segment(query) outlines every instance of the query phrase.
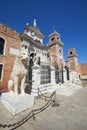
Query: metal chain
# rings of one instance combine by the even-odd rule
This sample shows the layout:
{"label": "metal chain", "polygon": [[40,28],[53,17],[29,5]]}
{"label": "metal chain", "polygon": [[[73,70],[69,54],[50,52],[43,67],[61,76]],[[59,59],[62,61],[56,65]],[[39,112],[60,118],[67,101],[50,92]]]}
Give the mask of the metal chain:
{"label": "metal chain", "polygon": [[[35,119],[35,115],[36,115],[43,111],[47,108],[52,104],[52,99],[55,93],[56,92],[53,92],[50,97],[50,100],[43,106],[37,109],[35,109],[28,113],[28,115],[16,123],[10,124],[0,124],[0,128],[7,128],[7,127],[12,129],[9,130],[13,130],[19,127],[29,120],[29,119],[33,117],[34,121]],[[14,128],[11,128],[12,127]]]}
{"label": "metal chain", "polygon": [[[40,97],[45,100],[46,101],[50,101],[47,99],[49,99],[57,92],[55,91],[52,93],[53,95],[47,96],[43,94],[42,93],[40,90],[40,88],[38,88],[39,93],[38,91],[39,95],[39,97]],[[44,98],[45,98],[46,99],[44,99]]]}

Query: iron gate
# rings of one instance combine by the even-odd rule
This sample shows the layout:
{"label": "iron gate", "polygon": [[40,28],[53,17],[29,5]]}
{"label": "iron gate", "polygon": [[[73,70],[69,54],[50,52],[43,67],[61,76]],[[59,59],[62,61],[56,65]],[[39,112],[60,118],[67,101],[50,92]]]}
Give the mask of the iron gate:
{"label": "iron gate", "polygon": [[42,65],[41,68],[41,84],[43,84],[50,83],[51,79],[50,81],[50,67],[45,65]]}
{"label": "iron gate", "polygon": [[57,64],[55,67],[55,78],[57,85],[59,82],[64,83],[63,68],[62,68],[61,72],[60,70],[59,72],[59,68]]}

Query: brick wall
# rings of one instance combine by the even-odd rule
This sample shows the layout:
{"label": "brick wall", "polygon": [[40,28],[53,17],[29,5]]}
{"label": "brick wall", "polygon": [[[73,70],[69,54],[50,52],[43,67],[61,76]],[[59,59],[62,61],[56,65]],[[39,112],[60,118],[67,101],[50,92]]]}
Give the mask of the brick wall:
{"label": "brick wall", "polygon": [[59,57],[59,53],[58,53],[56,45],[55,45],[51,47],[50,48],[48,51],[50,56],[52,56],[53,60],[53,65],[52,63],[53,66],[58,65],[59,69],[61,70],[62,69],[63,59],[60,59]]}
{"label": "brick wall", "polygon": [[48,51],[50,56],[52,56],[53,64],[52,62],[53,67],[56,63],[57,65],[57,57],[56,50],[56,46],[54,46],[50,47],[50,49]]}
{"label": "brick wall", "polygon": [[5,26],[2,24],[0,24],[0,37],[2,37],[5,41],[5,55],[0,55],[0,63],[4,65],[3,68],[3,77],[1,81],[0,82],[0,91],[4,91],[8,89],[7,85],[8,83],[9,78],[10,80],[10,75],[13,67],[14,61],[16,57],[16,55],[13,51],[14,54],[13,55],[10,51],[11,48],[17,50],[20,48],[21,44],[20,44],[21,42],[19,33],[18,33],[14,30],[10,28]]}
{"label": "brick wall", "polygon": [[78,72],[82,75],[87,75],[87,64],[79,64],[78,67]]}
{"label": "brick wall", "polygon": [[73,57],[69,59],[68,58],[69,67],[71,71],[76,71],[76,64],[74,58]]}

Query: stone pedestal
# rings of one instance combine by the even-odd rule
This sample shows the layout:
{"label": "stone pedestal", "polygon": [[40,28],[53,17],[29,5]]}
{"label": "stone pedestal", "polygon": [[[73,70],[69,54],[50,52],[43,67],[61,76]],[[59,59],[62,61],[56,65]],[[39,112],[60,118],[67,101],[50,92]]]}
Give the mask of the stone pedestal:
{"label": "stone pedestal", "polygon": [[35,96],[38,96],[38,88],[40,87],[41,79],[41,66],[37,65],[36,65],[32,67],[32,82],[33,80],[32,85],[32,90],[31,94]]}
{"label": "stone pedestal", "polygon": [[70,81],[73,82],[73,76],[72,71],[68,72],[70,73]]}
{"label": "stone pedestal", "polygon": [[19,113],[20,112],[21,112],[29,108],[34,105],[34,96],[27,94],[24,95],[24,96],[20,94],[17,98],[14,96],[14,92],[13,94],[9,92],[5,92],[7,93],[3,93],[1,97],[1,101],[8,110],[10,112],[14,115]]}
{"label": "stone pedestal", "polygon": [[55,73],[55,69],[52,65],[51,67],[51,84],[56,84]]}
{"label": "stone pedestal", "polygon": [[65,84],[67,81],[67,70],[65,69],[63,69],[64,79]]}

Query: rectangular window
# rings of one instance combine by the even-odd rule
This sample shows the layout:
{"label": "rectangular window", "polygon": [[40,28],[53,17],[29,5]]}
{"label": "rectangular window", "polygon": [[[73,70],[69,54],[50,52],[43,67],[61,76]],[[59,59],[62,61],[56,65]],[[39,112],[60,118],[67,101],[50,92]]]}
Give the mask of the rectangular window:
{"label": "rectangular window", "polygon": [[3,65],[1,63],[0,65],[0,81],[2,77],[2,75]]}

